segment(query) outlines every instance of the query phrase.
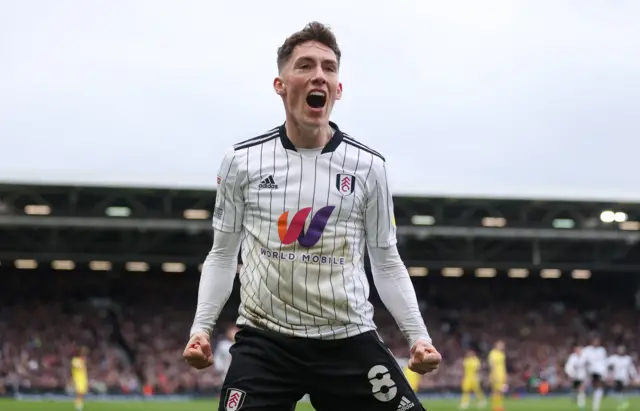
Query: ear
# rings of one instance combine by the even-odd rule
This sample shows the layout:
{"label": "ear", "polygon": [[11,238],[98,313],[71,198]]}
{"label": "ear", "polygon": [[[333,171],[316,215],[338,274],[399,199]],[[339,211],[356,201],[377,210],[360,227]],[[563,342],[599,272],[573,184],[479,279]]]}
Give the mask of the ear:
{"label": "ear", "polygon": [[336,100],[340,100],[342,96],[342,94],[343,88],[342,83],[338,83],[338,85],[336,91]]}
{"label": "ear", "polygon": [[284,82],[280,77],[276,77],[273,82],[273,86],[275,91],[277,95],[283,96],[285,93],[285,86]]}

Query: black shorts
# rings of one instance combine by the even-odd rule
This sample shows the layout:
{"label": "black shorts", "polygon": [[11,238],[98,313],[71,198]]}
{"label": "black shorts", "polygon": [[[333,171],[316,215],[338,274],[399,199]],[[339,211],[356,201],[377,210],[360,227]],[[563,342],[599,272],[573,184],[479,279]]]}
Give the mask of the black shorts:
{"label": "black shorts", "polygon": [[601,375],[599,374],[593,373],[591,376],[591,384],[594,386],[600,387],[602,384],[603,380]]}
{"label": "black shorts", "polygon": [[230,349],[232,360],[223,385],[219,407],[220,411],[252,410],[257,411],[291,411],[304,394],[308,394],[316,411],[418,411],[424,409],[403,374],[395,359],[373,331],[340,340],[323,340],[288,337],[278,333],[245,326],[235,335],[236,341]]}
{"label": "black shorts", "polygon": [[616,380],[615,382],[614,380],[614,392],[615,392],[619,393],[624,391],[625,390],[625,386],[624,382],[620,380]]}
{"label": "black shorts", "polygon": [[573,380],[573,389],[575,390],[582,386],[584,382],[580,380]]}

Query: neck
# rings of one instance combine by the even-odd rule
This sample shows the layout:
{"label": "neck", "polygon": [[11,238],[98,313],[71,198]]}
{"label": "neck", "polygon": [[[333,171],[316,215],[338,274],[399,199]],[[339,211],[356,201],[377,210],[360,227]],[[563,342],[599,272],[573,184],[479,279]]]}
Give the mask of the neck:
{"label": "neck", "polygon": [[308,128],[302,127],[288,116],[287,117],[285,127],[288,137],[295,147],[305,149],[321,148],[325,146],[333,136],[333,131],[330,125]]}

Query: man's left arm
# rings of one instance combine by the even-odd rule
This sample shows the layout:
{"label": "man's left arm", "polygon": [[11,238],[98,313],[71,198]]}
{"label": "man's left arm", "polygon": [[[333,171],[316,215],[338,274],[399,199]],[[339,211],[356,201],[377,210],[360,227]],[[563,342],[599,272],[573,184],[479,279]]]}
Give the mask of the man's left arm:
{"label": "man's left arm", "polygon": [[411,347],[420,339],[431,345],[432,342],[421,314],[413,285],[403,262],[400,256],[396,245],[385,248],[367,246],[368,250],[374,282],[382,301],[393,317]]}
{"label": "man's left arm", "polygon": [[409,367],[412,371],[423,374],[436,370],[441,362],[441,356],[434,348],[420,312],[414,288],[406,268],[397,250],[396,227],[393,211],[393,203],[391,191],[389,187],[384,160],[375,157],[366,185],[367,189],[365,220],[366,241],[375,285],[382,301],[394,318],[400,329],[409,343],[411,356],[409,362]]}
{"label": "man's left arm", "polygon": [[388,183],[385,162],[381,159],[375,156],[367,183],[367,195],[365,217],[366,240],[374,282],[382,301],[394,318],[411,347],[419,340],[423,340],[431,345],[431,340],[420,312],[414,288],[405,265],[400,256],[397,248],[396,227],[394,216],[394,208],[391,190]]}

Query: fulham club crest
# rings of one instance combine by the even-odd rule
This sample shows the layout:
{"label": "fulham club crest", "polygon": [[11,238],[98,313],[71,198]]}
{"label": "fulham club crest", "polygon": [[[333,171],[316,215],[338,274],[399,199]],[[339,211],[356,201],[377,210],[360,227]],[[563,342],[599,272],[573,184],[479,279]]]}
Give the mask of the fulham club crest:
{"label": "fulham club crest", "polygon": [[343,196],[347,196],[353,193],[355,188],[355,176],[350,174],[337,174],[336,179],[336,188]]}
{"label": "fulham club crest", "polygon": [[228,411],[235,411],[240,409],[243,404],[246,394],[244,391],[236,389],[228,389],[227,392],[225,410]]}

